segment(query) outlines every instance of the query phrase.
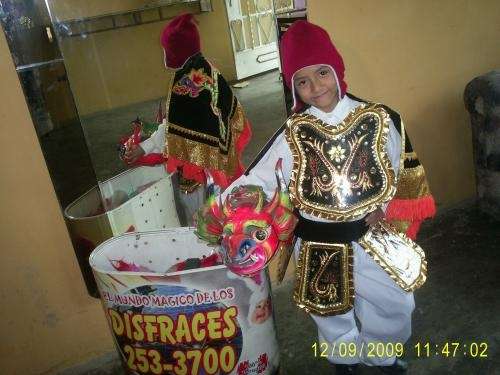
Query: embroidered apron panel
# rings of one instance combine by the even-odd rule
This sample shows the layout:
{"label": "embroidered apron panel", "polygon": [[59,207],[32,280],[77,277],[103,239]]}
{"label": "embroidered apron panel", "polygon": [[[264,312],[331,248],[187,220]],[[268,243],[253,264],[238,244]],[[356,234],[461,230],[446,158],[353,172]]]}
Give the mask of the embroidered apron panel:
{"label": "embroidered apron panel", "polygon": [[353,252],[351,244],[335,244],[306,241],[302,241],[297,266],[297,279],[294,294],[294,299],[298,306],[310,313],[321,315],[335,315],[345,313],[353,307],[354,295],[353,272]]}

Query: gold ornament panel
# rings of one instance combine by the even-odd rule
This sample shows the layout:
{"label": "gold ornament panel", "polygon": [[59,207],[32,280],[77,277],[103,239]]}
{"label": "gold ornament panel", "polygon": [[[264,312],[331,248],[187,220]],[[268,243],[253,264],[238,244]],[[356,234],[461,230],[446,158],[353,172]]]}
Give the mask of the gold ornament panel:
{"label": "gold ornament panel", "polygon": [[389,115],[379,104],[357,106],[337,127],[330,126],[313,116],[306,114],[295,114],[288,120],[285,134],[293,155],[293,168],[290,186],[290,196],[296,207],[314,216],[337,221],[349,220],[370,212],[393,197],[396,191],[396,177],[386,150],[389,128]]}
{"label": "gold ornament panel", "polygon": [[348,244],[336,244],[307,241],[302,241],[296,272],[296,284],[294,294],[294,300],[299,307],[310,313],[327,316],[345,313],[353,307],[354,299],[353,260],[353,253],[352,246]]}
{"label": "gold ornament panel", "polygon": [[387,273],[404,291],[411,292],[420,287],[425,283],[427,275],[427,263],[423,249],[409,238],[402,234],[386,222],[382,221],[371,227],[359,242],[363,248]]}

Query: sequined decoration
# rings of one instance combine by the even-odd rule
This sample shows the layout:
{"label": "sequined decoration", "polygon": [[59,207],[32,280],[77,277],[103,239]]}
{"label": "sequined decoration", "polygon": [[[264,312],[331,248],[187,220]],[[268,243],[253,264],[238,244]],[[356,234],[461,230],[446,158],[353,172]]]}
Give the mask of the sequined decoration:
{"label": "sequined decoration", "polygon": [[384,222],[379,222],[376,226],[371,226],[369,231],[365,235],[359,242],[364,249],[387,273],[403,290],[410,292],[420,287],[425,283],[427,274],[427,263],[423,249],[409,238],[398,232],[388,224]]}
{"label": "sequined decoration", "polygon": [[297,267],[297,282],[294,293],[294,299],[298,306],[311,313],[319,315],[335,315],[347,312],[352,308],[354,297],[352,246],[345,244],[334,244],[306,241],[302,241]]}
{"label": "sequined decoration", "polygon": [[390,200],[396,192],[396,178],[386,151],[386,146],[389,129],[389,115],[380,105],[362,105],[351,112],[341,124],[334,128],[311,115],[299,114],[293,115],[288,121],[285,135],[292,151],[294,162],[290,187],[291,197],[296,207],[314,216],[334,220],[348,220],[372,211],[381,204]]}

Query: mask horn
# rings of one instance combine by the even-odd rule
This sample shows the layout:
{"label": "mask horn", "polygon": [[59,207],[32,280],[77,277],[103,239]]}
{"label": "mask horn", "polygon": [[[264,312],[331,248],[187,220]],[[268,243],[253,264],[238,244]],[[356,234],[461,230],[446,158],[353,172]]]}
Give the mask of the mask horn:
{"label": "mask horn", "polygon": [[276,164],[275,170],[275,174],[277,182],[277,187],[274,194],[273,198],[270,203],[266,206],[265,211],[271,215],[275,209],[280,205],[282,205],[288,208],[292,208],[288,196],[288,191],[286,183],[283,175],[282,166],[283,161],[281,157]]}
{"label": "mask horn", "polygon": [[206,206],[211,214],[219,221],[224,221],[224,215],[221,209],[222,207],[220,193],[220,186],[216,185],[213,178],[207,168],[203,171],[205,172],[206,184],[207,188],[206,193]]}
{"label": "mask horn", "polygon": [[230,217],[234,212],[232,208],[231,209],[231,204],[229,198],[229,194],[228,194],[224,203],[222,206],[222,210],[225,217]]}

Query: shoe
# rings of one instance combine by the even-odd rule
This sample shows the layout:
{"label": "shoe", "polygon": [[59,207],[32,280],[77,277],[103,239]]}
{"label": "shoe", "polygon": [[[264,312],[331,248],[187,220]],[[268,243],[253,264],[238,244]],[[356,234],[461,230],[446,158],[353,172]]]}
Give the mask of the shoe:
{"label": "shoe", "polygon": [[348,365],[342,364],[335,364],[335,375],[354,375],[358,373],[358,369],[359,365],[357,364]]}
{"label": "shoe", "polygon": [[392,375],[397,375],[406,374],[407,372],[408,366],[407,362],[401,359],[397,358],[396,359],[396,360],[392,365],[388,366],[377,366],[377,367],[382,373]]}

